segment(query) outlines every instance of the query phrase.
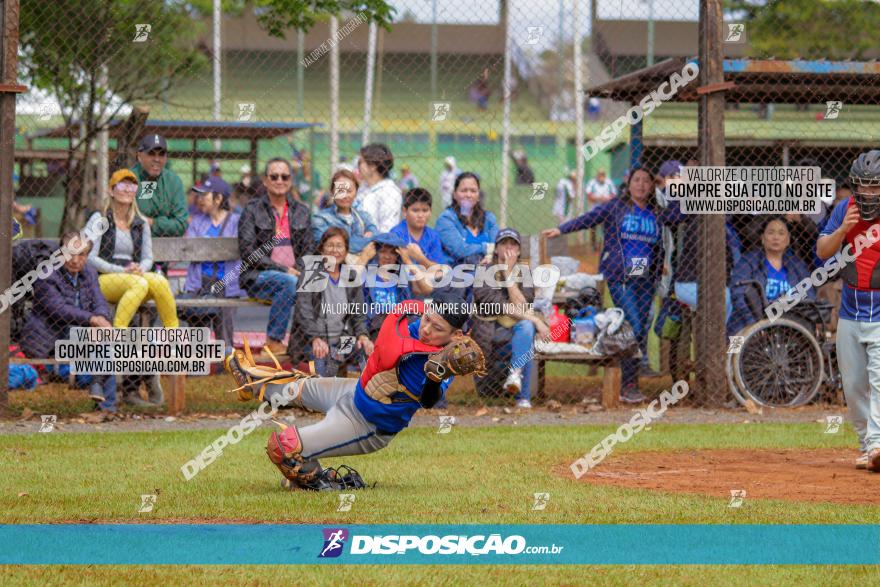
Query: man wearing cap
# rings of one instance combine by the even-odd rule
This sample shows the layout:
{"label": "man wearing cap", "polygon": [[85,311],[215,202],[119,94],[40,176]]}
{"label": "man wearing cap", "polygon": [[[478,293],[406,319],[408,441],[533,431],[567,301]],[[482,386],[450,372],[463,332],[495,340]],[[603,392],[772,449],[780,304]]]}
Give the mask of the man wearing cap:
{"label": "man wearing cap", "polygon": [[[490,388],[498,383],[498,361],[503,362],[502,375],[507,375],[503,385],[504,390],[515,397],[517,408],[530,409],[530,378],[532,367],[531,351],[536,331],[543,336],[549,333],[547,326],[530,308],[534,298],[534,289],[531,283],[518,283],[522,271],[513,271],[519,260],[521,249],[521,237],[518,231],[512,228],[504,228],[498,232],[495,242],[492,265],[499,268],[493,277],[500,285],[491,285],[491,281],[474,287],[474,302],[476,306],[476,319],[470,334],[475,341],[487,354],[489,362],[489,375],[476,378],[477,388],[481,395],[496,395],[498,390]],[[498,307],[505,313],[498,314]]]}
{"label": "man wearing cap", "polygon": [[[610,201],[618,195],[617,190],[612,181],[608,180],[604,169],[599,169],[595,177],[587,183],[586,190],[587,199],[589,204],[596,205]],[[587,207],[592,208],[592,206]]]}
{"label": "man wearing cap", "polygon": [[138,177],[139,187],[136,197],[138,208],[150,224],[152,237],[182,237],[186,231],[188,218],[187,205],[183,184],[178,175],[166,167],[167,159],[167,145],[164,138],[157,134],[147,134],[140,140],[138,151],[138,163],[130,169]]}

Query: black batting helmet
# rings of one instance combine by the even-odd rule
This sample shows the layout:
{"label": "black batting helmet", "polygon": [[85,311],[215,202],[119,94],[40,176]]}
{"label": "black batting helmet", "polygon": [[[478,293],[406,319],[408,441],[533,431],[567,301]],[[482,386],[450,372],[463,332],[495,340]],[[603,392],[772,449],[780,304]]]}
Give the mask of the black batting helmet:
{"label": "black batting helmet", "polygon": [[880,195],[866,193],[858,188],[870,186],[880,186],[880,150],[873,150],[860,154],[851,167],[849,181],[852,188],[854,197],[862,219],[868,221],[873,220],[880,216]]}

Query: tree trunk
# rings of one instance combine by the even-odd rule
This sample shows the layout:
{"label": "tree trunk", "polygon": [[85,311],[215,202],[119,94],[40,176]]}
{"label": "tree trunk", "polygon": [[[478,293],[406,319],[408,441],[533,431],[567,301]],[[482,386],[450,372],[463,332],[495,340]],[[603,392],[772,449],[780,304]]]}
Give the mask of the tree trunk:
{"label": "tree trunk", "polygon": [[64,210],[60,229],[61,233],[70,230],[81,230],[85,225],[87,211],[100,208],[102,204],[89,197],[90,193],[95,194],[94,186],[96,180],[93,176],[95,171],[95,166],[91,164],[88,157],[77,159],[73,150],[68,157],[68,169],[66,182]]}

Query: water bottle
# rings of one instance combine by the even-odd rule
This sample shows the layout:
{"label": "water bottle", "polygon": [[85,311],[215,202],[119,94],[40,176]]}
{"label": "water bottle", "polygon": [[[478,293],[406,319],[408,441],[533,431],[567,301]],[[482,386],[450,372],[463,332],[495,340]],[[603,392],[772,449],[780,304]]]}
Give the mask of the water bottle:
{"label": "water bottle", "polygon": [[581,309],[573,320],[574,330],[573,342],[576,344],[591,346],[595,339],[596,325],[595,321],[596,309],[592,306]]}

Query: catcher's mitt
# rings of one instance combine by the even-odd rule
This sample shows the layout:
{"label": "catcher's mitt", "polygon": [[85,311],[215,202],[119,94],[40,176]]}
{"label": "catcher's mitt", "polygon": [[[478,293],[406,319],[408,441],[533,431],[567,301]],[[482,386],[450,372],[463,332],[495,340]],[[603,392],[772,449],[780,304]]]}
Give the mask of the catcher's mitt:
{"label": "catcher's mitt", "polygon": [[257,364],[251,352],[247,339],[245,337],[243,350],[235,350],[227,356],[224,362],[225,369],[232,375],[239,387],[230,391],[237,392],[240,401],[250,401],[256,397],[262,402],[264,397],[268,383],[283,384],[305,379],[313,375],[297,370],[289,371],[283,370],[276,357],[266,349],[275,364],[274,368]]}
{"label": "catcher's mitt", "polygon": [[473,373],[481,376],[486,374],[485,359],[483,352],[473,339],[467,336],[456,337],[442,349],[430,355],[424,367],[424,371],[428,378],[434,381],[439,382],[454,375],[465,375]]}

